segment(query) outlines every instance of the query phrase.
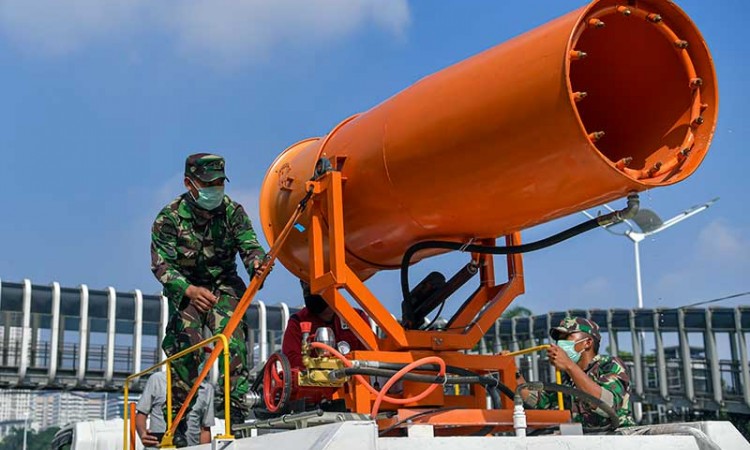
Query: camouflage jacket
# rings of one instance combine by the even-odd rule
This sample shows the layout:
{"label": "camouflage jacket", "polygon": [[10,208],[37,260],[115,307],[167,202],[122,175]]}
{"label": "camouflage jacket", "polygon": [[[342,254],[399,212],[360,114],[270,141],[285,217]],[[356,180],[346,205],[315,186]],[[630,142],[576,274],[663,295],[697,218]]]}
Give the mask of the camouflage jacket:
{"label": "camouflage jacket", "polygon": [[186,192],[163,208],[154,221],[152,232],[151,255],[152,259],[151,270],[164,287],[164,295],[169,299],[170,313],[179,308],[184,299],[184,292],[190,284],[210,289],[216,296],[221,293],[239,297],[244,293],[245,284],[237,273],[236,256],[238,252],[248,272],[252,278],[254,260],[264,258],[264,251],[258,241],[249,219],[242,206],[225,196],[219,211],[210,213],[195,206]]}
{"label": "camouflage jacket", "polygon": [[[634,425],[630,410],[630,379],[624,363],[620,358],[603,355],[596,355],[584,371],[598,384],[602,387],[601,399],[611,406],[617,413],[620,420],[620,426],[630,426]],[[609,416],[599,408],[593,408],[588,402],[574,401],[570,406],[571,399],[566,398],[564,402],[567,408],[571,409],[574,421],[582,423],[588,427],[597,427],[609,425]],[[548,392],[536,393],[532,392],[526,402],[530,405],[540,409],[551,409],[557,407],[557,394]],[[567,374],[563,374],[563,384],[573,386],[572,380]]]}

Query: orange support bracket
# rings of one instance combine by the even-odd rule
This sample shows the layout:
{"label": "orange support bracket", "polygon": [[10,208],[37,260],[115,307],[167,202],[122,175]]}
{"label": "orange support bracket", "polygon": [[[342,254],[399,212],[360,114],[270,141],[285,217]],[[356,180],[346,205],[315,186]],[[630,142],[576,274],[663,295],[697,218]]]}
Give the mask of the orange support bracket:
{"label": "orange support bracket", "polygon": [[[342,174],[332,170],[318,180],[307,183],[307,189],[313,192],[310,227],[308,231],[310,258],[311,291],[322,295],[333,310],[339,315],[370,350],[395,350],[428,349],[440,351],[465,350],[473,348],[516,297],[524,292],[522,255],[507,255],[508,281],[497,286],[495,282],[493,255],[472,255],[480,264],[480,287],[451,320],[446,330],[439,331],[406,330],[389,312],[346,263],[346,251],[344,221],[344,206],[342,196]],[[345,290],[356,302],[377,324],[383,332],[384,338],[378,338],[339,290]],[[520,233],[505,236],[507,245],[519,245]],[[484,239],[483,244],[493,244],[495,239]]]}

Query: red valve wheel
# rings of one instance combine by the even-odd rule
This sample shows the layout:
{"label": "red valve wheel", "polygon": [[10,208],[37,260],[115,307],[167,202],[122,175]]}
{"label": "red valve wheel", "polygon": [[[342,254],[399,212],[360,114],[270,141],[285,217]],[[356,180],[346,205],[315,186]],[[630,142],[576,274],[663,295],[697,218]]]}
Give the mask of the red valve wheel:
{"label": "red valve wheel", "polygon": [[263,380],[263,396],[267,411],[274,413],[282,412],[288,406],[292,388],[291,370],[289,360],[282,352],[276,352],[269,357],[264,367]]}

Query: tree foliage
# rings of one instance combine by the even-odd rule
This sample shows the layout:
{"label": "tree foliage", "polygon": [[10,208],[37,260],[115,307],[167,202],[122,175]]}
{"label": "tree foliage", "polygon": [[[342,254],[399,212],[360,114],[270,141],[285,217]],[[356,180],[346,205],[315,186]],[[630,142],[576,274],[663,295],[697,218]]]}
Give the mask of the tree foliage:
{"label": "tree foliage", "polygon": [[[36,432],[32,430],[28,430],[27,439],[27,450],[49,450],[52,441],[59,428],[57,427],[52,427]],[[14,428],[0,443],[0,450],[19,450],[23,448],[23,428]]]}
{"label": "tree foliage", "polygon": [[522,306],[515,306],[510,308],[509,308],[504,311],[501,317],[503,319],[511,319],[515,317],[529,317],[533,315],[531,310]]}

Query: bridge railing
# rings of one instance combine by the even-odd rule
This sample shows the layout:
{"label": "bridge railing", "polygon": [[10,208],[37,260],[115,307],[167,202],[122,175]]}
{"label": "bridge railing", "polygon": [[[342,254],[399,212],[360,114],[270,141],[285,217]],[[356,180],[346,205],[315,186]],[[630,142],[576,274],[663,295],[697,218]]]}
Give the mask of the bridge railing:
{"label": "bridge railing", "polygon": [[[115,390],[122,385],[126,375],[159,362],[163,357],[160,347],[167,320],[166,301],[159,295],[145,295],[138,291],[123,293],[112,288],[93,290],[84,285],[73,288],[60,287],[58,283],[41,286],[26,280],[20,283],[0,282],[0,388]],[[578,310],[554,312],[537,316],[498,320],[487,334],[479,350],[485,352],[497,352],[503,349],[511,350],[549,343],[548,330],[567,315],[587,316],[601,325],[602,349],[626,359],[637,397],[665,403],[680,401],[695,406],[698,401],[711,408],[726,407],[732,412],[750,413],[750,367],[746,338],[750,330],[750,307],[700,309]],[[249,329],[247,342],[251,374],[257,373],[268,356],[280,347],[287,321],[294,311],[285,304],[267,305],[261,301],[254,301],[244,317]],[[544,353],[518,357],[518,364],[528,379],[551,381],[555,378]]]}

